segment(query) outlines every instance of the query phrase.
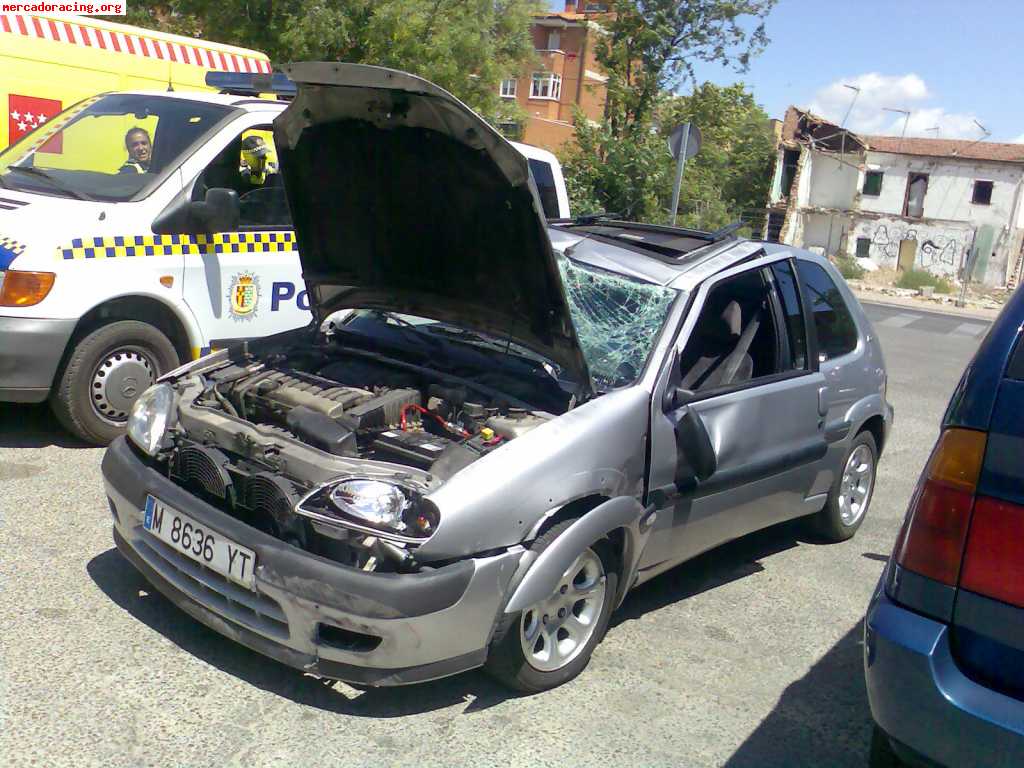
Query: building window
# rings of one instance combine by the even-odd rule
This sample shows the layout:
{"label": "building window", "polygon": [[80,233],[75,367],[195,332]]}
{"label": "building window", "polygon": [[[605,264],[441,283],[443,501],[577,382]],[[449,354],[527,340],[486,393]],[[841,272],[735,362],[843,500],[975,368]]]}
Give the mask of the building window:
{"label": "building window", "polygon": [[517,94],[517,79],[513,78],[510,78],[501,80],[500,91],[501,98],[515,98]]}
{"label": "building window", "polygon": [[856,258],[868,258],[870,254],[871,239],[866,237],[859,237],[856,241]]}
{"label": "building window", "polygon": [[879,196],[882,188],[883,171],[866,171],[862,192],[863,195],[872,196]]}
{"label": "building window", "polygon": [[523,137],[523,124],[513,121],[507,122],[499,122],[497,126],[499,130],[505,138],[511,141],[520,141]]}
{"label": "building window", "polygon": [[792,150],[786,149],[783,154],[783,165],[781,181],[781,195],[787,198],[791,193],[791,188],[796,175],[800,154],[799,150]]}
{"label": "building window", "polygon": [[972,203],[980,205],[990,205],[994,184],[992,181],[975,181],[973,189]]}
{"label": "building window", "polygon": [[561,83],[561,76],[556,74],[543,72],[533,73],[531,87],[531,98],[549,99],[556,100],[560,99]]}
{"label": "building window", "polygon": [[551,31],[548,36],[547,49],[554,51],[560,49],[560,33],[557,31]]}
{"label": "building window", "polygon": [[913,218],[919,218],[923,217],[923,206],[928,184],[928,175],[919,173],[910,173],[908,176],[907,188],[903,211],[903,216]]}

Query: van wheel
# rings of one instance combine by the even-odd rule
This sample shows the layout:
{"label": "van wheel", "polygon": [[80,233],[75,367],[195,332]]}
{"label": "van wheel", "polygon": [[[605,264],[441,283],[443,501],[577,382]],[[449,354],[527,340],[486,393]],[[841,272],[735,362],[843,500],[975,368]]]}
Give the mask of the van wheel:
{"label": "van wheel", "polygon": [[876,480],[877,448],[873,435],[866,430],[856,434],[844,459],[842,471],[834,482],[825,506],[818,514],[810,518],[816,533],[829,542],[840,542],[852,538],[863,522],[872,498]]}
{"label": "van wheel", "polygon": [[[603,638],[608,626],[617,591],[618,575],[614,569],[615,560],[609,541],[601,540],[584,550],[565,572],[551,595],[518,613],[505,615],[496,631],[485,667],[486,671],[505,685],[530,694],[556,687],[573,679],[585,669],[594,649]],[[537,539],[531,549],[540,554],[575,521],[569,520],[553,527]]]}
{"label": "van wheel", "polygon": [[125,431],[129,411],[134,400],[160,376],[178,365],[178,356],[171,341],[156,328],[146,323],[135,321],[118,321],[104,326],[88,334],[73,348],[50,396],[51,408],[63,426],[81,439],[96,445],[106,445]]}

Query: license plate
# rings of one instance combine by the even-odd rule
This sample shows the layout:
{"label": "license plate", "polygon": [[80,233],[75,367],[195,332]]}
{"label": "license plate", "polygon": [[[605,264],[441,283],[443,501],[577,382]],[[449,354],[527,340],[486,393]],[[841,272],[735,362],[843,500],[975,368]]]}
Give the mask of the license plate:
{"label": "license plate", "polygon": [[256,560],[254,552],[212,531],[152,496],[148,496],[144,513],[143,528],[178,552],[231,580],[253,590]]}

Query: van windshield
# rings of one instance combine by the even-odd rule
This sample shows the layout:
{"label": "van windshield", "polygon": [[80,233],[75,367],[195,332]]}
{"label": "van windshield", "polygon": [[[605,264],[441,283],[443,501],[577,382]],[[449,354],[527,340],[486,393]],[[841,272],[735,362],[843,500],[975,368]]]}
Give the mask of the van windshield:
{"label": "van windshield", "polygon": [[[228,107],[196,101],[152,95],[113,94],[86,99],[42,124],[0,155],[0,187],[79,199],[121,202],[145,196],[172,170],[180,164],[186,149],[209,134],[232,110]],[[34,116],[33,123],[44,119],[40,116]]]}

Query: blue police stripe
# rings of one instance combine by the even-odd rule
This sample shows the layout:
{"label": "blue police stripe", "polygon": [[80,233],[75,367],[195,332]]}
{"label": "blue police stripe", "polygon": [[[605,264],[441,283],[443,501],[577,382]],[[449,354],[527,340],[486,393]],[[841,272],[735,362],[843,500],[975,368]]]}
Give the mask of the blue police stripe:
{"label": "blue police stripe", "polygon": [[12,250],[1,245],[0,246],[0,270],[6,270],[18,255]]}

